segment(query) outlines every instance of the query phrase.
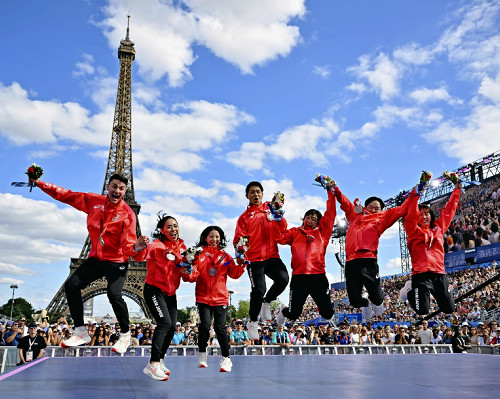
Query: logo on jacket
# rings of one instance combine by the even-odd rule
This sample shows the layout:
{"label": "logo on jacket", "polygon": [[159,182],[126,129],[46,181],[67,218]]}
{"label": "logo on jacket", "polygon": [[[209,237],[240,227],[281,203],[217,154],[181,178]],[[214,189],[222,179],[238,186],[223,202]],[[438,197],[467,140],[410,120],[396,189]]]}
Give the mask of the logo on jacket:
{"label": "logo on jacket", "polygon": [[116,214],[116,216],[111,220],[114,222],[118,220],[120,216],[120,214]]}

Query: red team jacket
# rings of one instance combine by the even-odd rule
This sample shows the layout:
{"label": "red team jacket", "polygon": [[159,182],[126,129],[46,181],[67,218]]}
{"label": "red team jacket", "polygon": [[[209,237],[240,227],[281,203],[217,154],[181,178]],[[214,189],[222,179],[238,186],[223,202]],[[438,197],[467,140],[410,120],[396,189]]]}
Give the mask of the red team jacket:
{"label": "red team jacket", "polygon": [[335,187],[335,194],[341,208],[345,213],[349,225],[346,237],[346,261],[362,258],[377,258],[379,240],[384,231],[390,227],[400,218],[406,214],[410,197],[400,206],[396,207],[374,214],[365,213],[363,212],[358,214],[354,210],[354,206],[342,193],[338,187]]}
{"label": "red team jacket", "polygon": [[136,231],[136,216],[132,209],[122,199],[116,204],[111,203],[108,196],[91,193],[87,193],[73,192],[50,183],[38,181],[37,186],[43,191],[55,199],[71,206],[87,214],[87,226],[91,243],[91,250],[88,257],[104,261],[122,263],[128,261],[129,257],[135,257],[139,254],[133,250],[135,244],[137,240]]}
{"label": "red team jacket", "polygon": [[[195,294],[196,296],[196,302],[203,303],[212,306],[228,305],[229,301],[229,295],[226,284],[228,276],[234,279],[238,279],[243,274],[245,270],[244,266],[237,265],[229,254],[222,250],[215,247],[205,246],[194,265],[193,278],[196,282]],[[216,274],[212,276],[209,272],[211,268],[215,269]]]}
{"label": "red team jacket", "polygon": [[176,291],[179,287],[181,278],[185,281],[194,282],[193,274],[189,275],[183,274],[180,268],[176,266],[175,261],[172,261],[167,258],[167,253],[175,253],[180,254],[186,250],[183,239],[179,239],[174,242],[166,239],[166,241],[156,240],[147,247],[147,273],[145,282],[160,289],[164,293],[169,296],[175,295]]}
{"label": "red team jacket", "polygon": [[270,212],[266,202],[258,206],[249,205],[244,213],[238,219],[233,242],[235,246],[241,236],[249,236],[249,248],[246,254],[246,259],[251,262],[261,261],[272,258],[279,258],[278,246],[273,233],[273,227],[272,223],[278,223],[279,227],[282,232],[286,231],[287,223],[283,217],[281,222],[270,221],[267,216]]}
{"label": "red team jacket", "polygon": [[404,221],[404,225],[407,236],[407,243],[412,262],[412,274],[416,274],[426,272],[432,272],[440,274],[445,274],[444,259],[444,234],[448,228],[455,214],[459,200],[461,191],[460,189],[454,189],[451,196],[444,209],[434,223],[434,228],[430,228],[419,224],[420,214],[418,207],[418,197],[414,191],[411,195],[411,203],[408,209],[408,213]]}
{"label": "red team jacket", "polygon": [[325,255],[327,246],[330,240],[336,214],[335,201],[335,197],[330,190],[327,190],[328,194],[327,207],[325,213],[316,228],[310,229],[304,226],[287,230],[278,238],[278,243],[284,245],[291,245],[292,258],[291,261],[292,274],[325,274]]}

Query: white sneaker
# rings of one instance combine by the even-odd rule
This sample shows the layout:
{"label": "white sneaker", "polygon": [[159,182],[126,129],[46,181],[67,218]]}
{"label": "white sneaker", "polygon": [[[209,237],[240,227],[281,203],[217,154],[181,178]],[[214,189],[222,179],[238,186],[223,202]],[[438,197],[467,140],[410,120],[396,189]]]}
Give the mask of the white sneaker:
{"label": "white sneaker", "polygon": [[198,363],[198,367],[201,368],[206,368],[208,367],[207,360],[207,352],[200,352],[199,354]]}
{"label": "white sneaker", "polygon": [[143,374],[147,375],[156,380],[163,381],[168,380],[169,376],[163,371],[160,365],[160,363],[148,363],[146,367],[143,370]]}
{"label": "white sneaker", "polygon": [[61,347],[66,348],[83,345],[89,344],[91,341],[91,337],[89,336],[87,328],[85,326],[81,326],[75,328],[72,336],[66,340],[61,341]]}
{"label": "white sneaker", "polygon": [[232,362],[230,358],[228,357],[223,357],[221,362],[220,365],[220,372],[230,372],[232,368]]}
{"label": "white sneaker", "polygon": [[259,338],[258,327],[258,322],[256,321],[249,321],[247,322],[248,336],[250,340],[256,340]]}
{"label": "white sneaker", "polygon": [[382,304],[378,305],[379,306],[372,304],[373,313],[378,316],[381,316],[385,310],[385,307],[383,302]]}
{"label": "white sneaker", "polygon": [[408,293],[412,288],[412,283],[410,278],[409,280],[407,280],[404,286],[400,291],[400,299],[404,302],[408,300]]}
{"label": "white sneaker", "polygon": [[263,301],[261,308],[261,312],[260,314],[261,318],[265,321],[270,321],[272,320],[272,316],[271,312],[270,303],[264,302]]}
{"label": "white sneaker", "polygon": [[371,302],[368,306],[364,307],[361,308],[362,312],[362,316],[364,321],[367,322],[372,318],[373,313],[371,305],[372,305]]}
{"label": "white sneaker", "polygon": [[286,307],[284,306],[286,305],[282,304],[279,311],[276,315],[276,322],[279,326],[283,326],[284,325],[286,321],[286,317],[283,314],[283,309]]}
{"label": "white sneaker", "polygon": [[159,361],[160,367],[166,375],[170,375],[171,372],[170,371],[166,366],[164,362],[164,359],[160,359],[160,363]]}
{"label": "white sneaker", "polygon": [[112,350],[114,352],[122,354],[126,352],[126,351],[130,345],[131,341],[131,336],[130,329],[128,332],[121,334],[117,342],[113,345]]}

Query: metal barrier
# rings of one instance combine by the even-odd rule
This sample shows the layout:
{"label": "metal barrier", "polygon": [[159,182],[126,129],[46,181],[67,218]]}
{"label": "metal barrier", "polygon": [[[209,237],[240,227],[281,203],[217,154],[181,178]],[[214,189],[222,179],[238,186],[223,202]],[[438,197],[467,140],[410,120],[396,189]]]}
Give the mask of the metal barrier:
{"label": "metal barrier", "polygon": [[[293,345],[286,347],[271,345],[231,346],[229,355],[240,356],[300,355],[341,355],[346,354],[357,355],[398,354],[429,354],[452,353],[452,346],[443,344],[437,345],[411,344],[407,345],[351,345],[347,346],[339,345]],[[46,348],[45,357],[89,357],[122,356],[146,357],[150,355],[151,346],[131,346],[123,355],[111,351],[112,346],[86,346],[64,349],[59,346],[51,346]],[[0,347],[0,374],[13,369],[19,361],[18,349],[14,347]],[[199,352],[197,346],[174,346],[169,348],[166,356],[197,356]],[[468,353],[500,355],[500,347],[482,346],[474,345]],[[209,355],[216,356],[221,355],[219,346],[210,346],[206,348]]]}

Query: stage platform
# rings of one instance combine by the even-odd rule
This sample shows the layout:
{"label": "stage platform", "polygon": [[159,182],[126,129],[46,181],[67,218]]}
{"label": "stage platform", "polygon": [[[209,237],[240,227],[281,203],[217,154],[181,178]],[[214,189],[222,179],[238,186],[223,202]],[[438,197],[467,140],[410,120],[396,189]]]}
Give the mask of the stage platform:
{"label": "stage platform", "polygon": [[423,355],[407,355],[277,356],[232,356],[233,371],[229,373],[219,373],[219,356],[209,356],[207,369],[197,369],[197,357],[167,357],[166,364],[171,370],[170,380],[156,382],[142,373],[148,357],[133,357],[43,358],[0,375],[0,390],[2,397],[33,396],[52,399],[65,398],[145,399],[152,398],[179,399],[218,398],[238,399],[333,398],[428,398],[491,398],[500,396],[500,356],[467,354],[427,354]]}

